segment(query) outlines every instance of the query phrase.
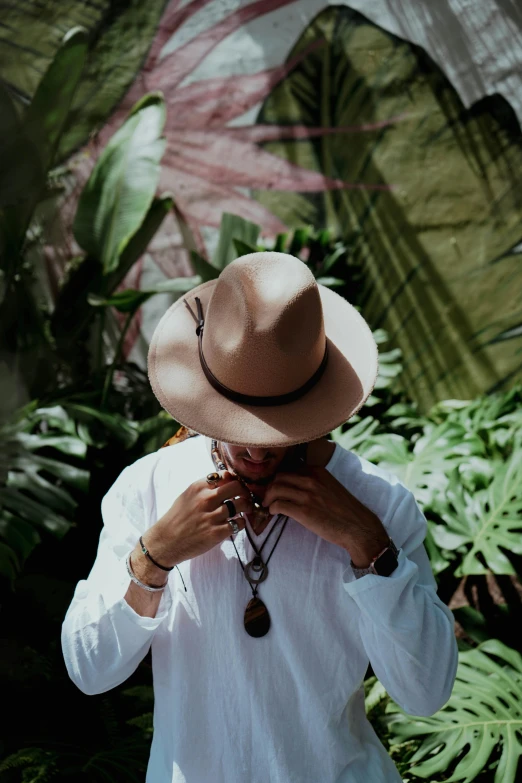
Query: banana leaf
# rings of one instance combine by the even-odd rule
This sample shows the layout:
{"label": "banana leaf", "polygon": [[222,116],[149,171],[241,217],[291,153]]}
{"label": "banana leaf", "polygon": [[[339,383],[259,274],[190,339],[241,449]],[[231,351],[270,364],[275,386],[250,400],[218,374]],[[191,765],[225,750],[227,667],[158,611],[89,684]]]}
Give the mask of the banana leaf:
{"label": "banana leaf", "polygon": [[[521,256],[514,251],[521,239],[522,195],[522,134],[513,108],[499,95],[488,96],[467,109],[440,68],[419,47],[390,33],[344,5],[330,6],[313,19],[288,55],[287,63],[296,64],[266,99],[257,118],[257,128],[271,128],[263,147],[286,161],[343,181],[346,188],[318,193],[293,193],[270,190],[256,191],[258,200],[290,226],[327,227],[344,238],[351,251],[351,260],[362,265],[365,280],[359,304],[372,329],[384,327],[404,357],[402,381],[408,394],[426,411],[440,399],[476,397],[480,393],[506,388],[522,378],[519,292],[522,285]],[[279,127],[279,139],[274,140],[274,126]]]}
{"label": "banana leaf", "polygon": [[[41,163],[40,157],[34,144],[28,138],[21,119],[16,110],[10,95],[0,83],[0,209],[10,205],[16,205],[26,199],[29,193],[41,187],[45,175]],[[0,223],[0,237],[8,227],[3,219]],[[5,255],[5,246],[0,248]]]}
{"label": "banana leaf", "polygon": [[166,117],[164,100],[160,94],[149,94],[136,103],[125,122],[113,136],[100,156],[90,177],[82,192],[74,222],[74,235],[81,247],[92,257],[100,260],[104,275],[114,272],[123,251],[142,224],[153,201],[159,177],[160,163],[165,147],[165,139],[161,137]]}
{"label": "banana leaf", "polygon": [[98,307],[103,307],[112,306],[122,313],[128,313],[136,310],[146,301],[151,297],[159,293],[173,293],[180,296],[188,292],[201,283],[203,279],[198,275],[195,276],[175,278],[162,281],[153,286],[137,290],[131,289],[127,289],[117,292],[111,296],[106,298],[93,295],[88,295],[88,300],[91,305]]}
{"label": "banana leaf", "polygon": [[87,54],[88,39],[85,28],[78,27],[69,30],[38,86],[31,102],[24,116],[24,129],[39,152],[42,171],[47,172],[54,162],[58,147],[83,70]]}
{"label": "banana leaf", "polygon": [[61,286],[51,318],[51,331],[55,339],[59,352],[66,357],[75,351],[78,341],[88,328],[97,313],[87,299],[89,295],[102,297],[112,294],[136,261],[142,256],[150,242],[173,205],[172,197],[168,194],[164,194],[159,197],[155,197],[142,223],[136,232],[130,239],[120,256],[115,270],[108,275],[103,275],[101,265],[98,259],[89,256],[78,261]]}
{"label": "banana leaf", "polygon": [[519,761],[522,754],[522,704],[520,697],[522,686],[522,655],[495,639],[489,639],[474,649],[459,653],[459,663],[453,692],[447,704],[432,717],[413,717],[406,714],[393,702],[388,703],[383,721],[392,735],[392,747],[406,740],[423,739],[410,761],[412,774],[424,780],[445,772],[458,761],[451,775],[445,778],[446,783],[471,783],[493,761],[498,761],[494,776],[494,783],[518,783],[522,770]]}

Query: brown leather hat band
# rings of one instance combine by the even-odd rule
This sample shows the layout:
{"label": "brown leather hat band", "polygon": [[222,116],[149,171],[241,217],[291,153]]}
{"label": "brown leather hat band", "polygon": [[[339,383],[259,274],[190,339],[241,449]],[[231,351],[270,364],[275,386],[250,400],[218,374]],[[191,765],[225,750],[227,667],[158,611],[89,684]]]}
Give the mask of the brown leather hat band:
{"label": "brown leather hat band", "polygon": [[293,402],[303,396],[316,385],[324,373],[328,360],[328,343],[325,344],[325,351],[321,363],[316,371],[304,384],[294,391],[279,395],[263,396],[249,395],[234,391],[221,383],[214,375],[208,366],[203,353],[202,341],[204,324],[204,317],[200,299],[195,297],[198,313],[197,317],[186,300],[183,301],[197,324],[196,332],[198,339],[199,356],[202,369],[207,379],[214,389],[226,398],[238,403],[257,406],[278,406]]}

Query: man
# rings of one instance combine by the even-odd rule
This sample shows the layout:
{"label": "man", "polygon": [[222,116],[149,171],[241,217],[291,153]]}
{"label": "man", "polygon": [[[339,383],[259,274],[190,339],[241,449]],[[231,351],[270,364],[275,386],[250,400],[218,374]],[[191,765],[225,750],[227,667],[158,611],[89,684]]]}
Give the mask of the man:
{"label": "man", "polygon": [[71,679],[87,694],[102,693],[126,681],[151,647],[155,696],[154,733],[147,776],[150,783],[401,783],[401,777],[365,716],[363,682],[369,662],[392,698],[411,715],[432,715],[448,701],[456,675],[457,651],[452,614],[436,595],[436,583],[423,545],[427,524],[411,493],[394,476],[326,439],[330,432],[358,412],[374,386],[378,370],[377,349],[370,330],[360,314],[341,297],[317,284],[304,263],[283,253],[255,253],[232,262],[215,281],[202,284],[170,307],[156,328],[149,351],[149,379],[159,402],[177,421],[201,435],[143,457],[123,471],[102,501],[103,526],[96,561],[88,578],[79,582],[63,625],[62,646]]}

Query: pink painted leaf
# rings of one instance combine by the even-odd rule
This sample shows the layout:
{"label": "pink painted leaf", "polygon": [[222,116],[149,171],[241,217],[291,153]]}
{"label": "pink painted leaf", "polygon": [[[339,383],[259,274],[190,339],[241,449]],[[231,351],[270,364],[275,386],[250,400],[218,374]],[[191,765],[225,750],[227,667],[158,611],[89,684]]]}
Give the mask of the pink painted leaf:
{"label": "pink painted leaf", "polygon": [[325,41],[318,41],[313,43],[290,61],[282,66],[252,74],[235,75],[233,79],[225,77],[204,80],[182,87],[164,90],[169,107],[166,128],[172,128],[189,124],[191,128],[212,128],[221,127],[262,101],[281,80],[287,76],[301,60]]}
{"label": "pink painted leaf", "polygon": [[224,185],[219,185],[211,182],[205,177],[199,177],[165,166],[162,172],[160,185],[174,193],[176,202],[193,231],[200,225],[219,227],[223,212],[230,212],[258,224],[262,227],[262,234],[270,236],[286,231],[287,227],[265,207],[242,193]]}
{"label": "pink painted leaf", "polygon": [[230,14],[224,19],[198,35],[193,39],[162,59],[151,74],[148,83],[148,88],[154,90],[160,89],[166,92],[179,85],[219,43],[242,26],[255,19],[287,5],[296,2],[296,0],[259,0],[242,7]]}
{"label": "pink painted leaf", "polygon": [[156,65],[163,47],[180,27],[192,16],[214,0],[193,0],[181,8],[179,8],[181,0],[171,0],[166,10],[161,19],[159,26],[144,67],[145,72],[151,72]]}
{"label": "pink painted leaf", "polygon": [[169,145],[163,161],[172,167],[210,180],[214,183],[260,189],[288,190],[302,192],[308,192],[338,189],[389,190],[389,185],[367,185],[363,183],[346,183],[300,167],[282,159],[252,144],[228,137],[222,133],[207,131],[172,131],[167,134]]}

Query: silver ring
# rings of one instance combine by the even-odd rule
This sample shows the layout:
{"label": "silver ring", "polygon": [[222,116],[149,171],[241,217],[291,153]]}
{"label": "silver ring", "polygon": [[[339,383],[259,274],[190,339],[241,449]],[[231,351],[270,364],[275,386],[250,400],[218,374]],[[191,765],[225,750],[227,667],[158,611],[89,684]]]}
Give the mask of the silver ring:
{"label": "silver ring", "polygon": [[238,533],[239,532],[239,528],[237,522],[233,519],[229,519],[227,520],[232,529],[234,535]]}

